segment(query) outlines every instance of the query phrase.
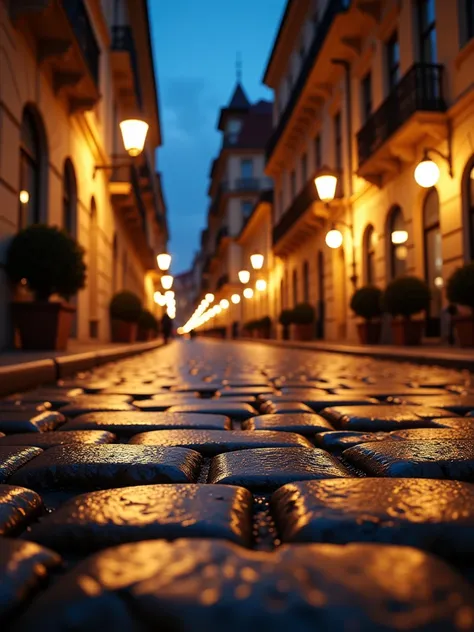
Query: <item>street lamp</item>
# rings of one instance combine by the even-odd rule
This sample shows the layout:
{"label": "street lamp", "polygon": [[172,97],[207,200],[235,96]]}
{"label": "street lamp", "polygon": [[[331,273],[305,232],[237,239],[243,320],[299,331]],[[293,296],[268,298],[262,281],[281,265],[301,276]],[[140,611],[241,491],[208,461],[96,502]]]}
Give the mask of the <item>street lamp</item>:
{"label": "street lamp", "polygon": [[241,298],[239,294],[234,294],[231,296],[231,300],[233,304],[239,304],[241,300]]}
{"label": "street lamp", "polygon": [[444,154],[438,150],[433,148],[427,148],[424,150],[422,159],[415,168],[414,175],[415,180],[422,188],[430,188],[436,185],[440,176],[440,170],[437,164],[429,158],[429,153],[434,153],[448,164],[449,176],[453,177],[452,157],[450,139],[448,139],[448,155]]}
{"label": "street lamp", "polygon": [[391,234],[391,240],[394,245],[400,245],[406,243],[408,239],[408,232],[405,230],[394,230]]}
{"label": "street lamp", "polygon": [[318,175],[314,179],[315,186],[319,197],[321,201],[328,203],[334,199],[338,180],[336,175],[330,171],[328,167],[323,167]]}
{"label": "street lamp", "polygon": [[254,292],[252,288],[245,288],[243,292],[243,296],[247,299],[249,299],[253,298],[254,294]]}
{"label": "street lamp", "polygon": [[210,293],[207,293],[205,296],[205,300],[210,304],[214,301],[215,297],[214,294]]}
{"label": "street lamp", "polygon": [[132,157],[136,157],[142,153],[149,127],[148,123],[142,120],[134,119],[123,120],[119,125],[121,130],[124,147],[128,154]]}
{"label": "street lamp", "polygon": [[241,270],[238,272],[238,276],[241,283],[245,285],[246,284],[249,282],[250,278],[250,272],[247,270]]}
{"label": "street lamp", "polygon": [[19,194],[19,199],[22,205],[23,204],[28,204],[30,198],[29,193],[27,190],[21,190]]}
{"label": "street lamp", "polygon": [[334,227],[326,234],[325,242],[328,247],[332,249],[337,249],[342,246],[343,240],[343,236],[340,230],[339,230]]}
{"label": "street lamp", "polygon": [[257,291],[265,291],[267,286],[267,284],[265,280],[263,279],[258,279],[256,282],[256,287]]}
{"label": "street lamp", "polygon": [[170,290],[173,285],[173,277],[170,275],[166,275],[162,276],[161,281],[162,287],[166,290]]}
{"label": "street lamp", "polygon": [[256,270],[261,270],[263,266],[264,262],[264,255],[257,253],[253,253],[250,257],[251,264],[253,269]]}
{"label": "street lamp", "polygon": [[168,271],[170,267],[171,263],[171,255],[170,255],[166,253],[162,253],[157,256],[157,262],[158,266],[161,271]]}
{"label": "street lamp", "polygon": [[222,309],[227,309],[229,306],[229,301],[227,299],[223,299],[220,301],[220,305]]}

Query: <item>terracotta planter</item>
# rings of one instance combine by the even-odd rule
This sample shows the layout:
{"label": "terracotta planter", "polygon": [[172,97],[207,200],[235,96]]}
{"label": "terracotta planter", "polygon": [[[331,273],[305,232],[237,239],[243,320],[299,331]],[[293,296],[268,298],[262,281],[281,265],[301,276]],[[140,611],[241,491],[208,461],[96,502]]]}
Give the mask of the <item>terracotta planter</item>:
{"label": "terracotta planter", "polygon": [[132,343],[136,341],[138,328],[137,324],[113,319],[111,322],[111,336],[112,342],[127,343]]}
{"label": "terracotta planter", "polygon": [[307,324],[293,324],[293,337],[295,341],[309,341],[313,340],[314,336],[314,323]]}
{"label": "terracotta planter", "polygon": [[454,316],[453,320],[459,343],[461,347],[474,347],[474,316]]}
{"label": "terracotta planter", "polygon": [[425,321],[405,320],[396,320],[392,321],[392,328],[393,344],[400,346],[416,346],[421,344],[425,325]]}
{"label": "terracotta planter", "polygon": [[379,344],[381,336],[382,326],[380,322],[367,322],[359,323],[358,322],[357,327],[359,339],[362,344],[366,344],[373,345]]}
{"label": "terracotta planter", "polygon": [[70,335],[76,309],[72,304],[57,302],[18,302],[12,303],[12,315],[17,338],[23,350],[66,350],[68,339]]}

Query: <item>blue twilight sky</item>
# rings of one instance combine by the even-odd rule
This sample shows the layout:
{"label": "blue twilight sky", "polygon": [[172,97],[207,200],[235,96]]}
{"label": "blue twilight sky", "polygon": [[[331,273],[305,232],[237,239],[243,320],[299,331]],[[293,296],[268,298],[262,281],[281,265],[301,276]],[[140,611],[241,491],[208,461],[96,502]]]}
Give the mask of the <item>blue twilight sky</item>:
{"label": "blue twilight sky", "polygon": [[208,202],[207,192],[210,163],[217,153],[219,144],[219,134],[216,129],[219,108],[227,104],[236,83],[236,54],[240,50],[243,67],[243,85],[250,99],[271,98],[271,92],[260,83],[286,0],[149,0],[164,142],[159,152],[159,168],[162,172],[171,235],[170,252],[173,256],[173,274],[180,273],[190,266],[194,252],[198,249],[200,232],[204,226]]}

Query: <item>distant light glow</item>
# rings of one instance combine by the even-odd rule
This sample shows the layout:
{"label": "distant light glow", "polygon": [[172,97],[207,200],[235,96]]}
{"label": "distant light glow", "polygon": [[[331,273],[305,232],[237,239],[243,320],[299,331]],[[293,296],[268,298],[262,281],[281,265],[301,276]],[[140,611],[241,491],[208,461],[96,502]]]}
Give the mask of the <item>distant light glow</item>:
{"label": "distant light glow", "polygon": [[267,284],[265,280],[264,279],[260,279],[256,281],[256,287],[257,291],[265,291],[267,287]]}
{"label": "distant light glow", "polygon": [[254,292],[252,288],[245,288],[243,292],[243,296],[248,299],[249,299],[253,298],[254,294]]}
{"label": "distant light glow", "polygon": [[240,303],[241,299],[240,295],[238,294],[234,294],[231,296],[231,300],[233,304],[237,304]]}

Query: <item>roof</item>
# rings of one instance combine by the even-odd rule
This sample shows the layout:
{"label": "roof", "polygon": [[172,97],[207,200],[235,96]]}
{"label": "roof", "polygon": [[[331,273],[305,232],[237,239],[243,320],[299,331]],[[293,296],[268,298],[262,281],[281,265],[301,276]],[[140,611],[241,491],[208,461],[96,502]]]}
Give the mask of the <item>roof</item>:
{"label": "roof", "polygon": [[218,129],[223,130],[225,121],[228,115],[237,114],[245,114],[251,106],[251,104],[240,82],[238,82],[228,105],[224,108],[221,108],[218,123]]}
{"label": "roof", "polygon": [[267,62],[262,82],[266,83],[269,71],[275,56],[281,40],[283,34],[284,26],[289,15],[292,4],[294,0],[288,0],[278,28],[277,34],[275,38],[274,43]]}
{"label": "roof", "polygon": [[248,113],[243,120],[242,127],[236,141],[232,144],[232,148],[241,149],[264,149],[271,134],[273,126],[272,115],[272,111],[273,107],[271,102],[261,100],[250,107]]}

